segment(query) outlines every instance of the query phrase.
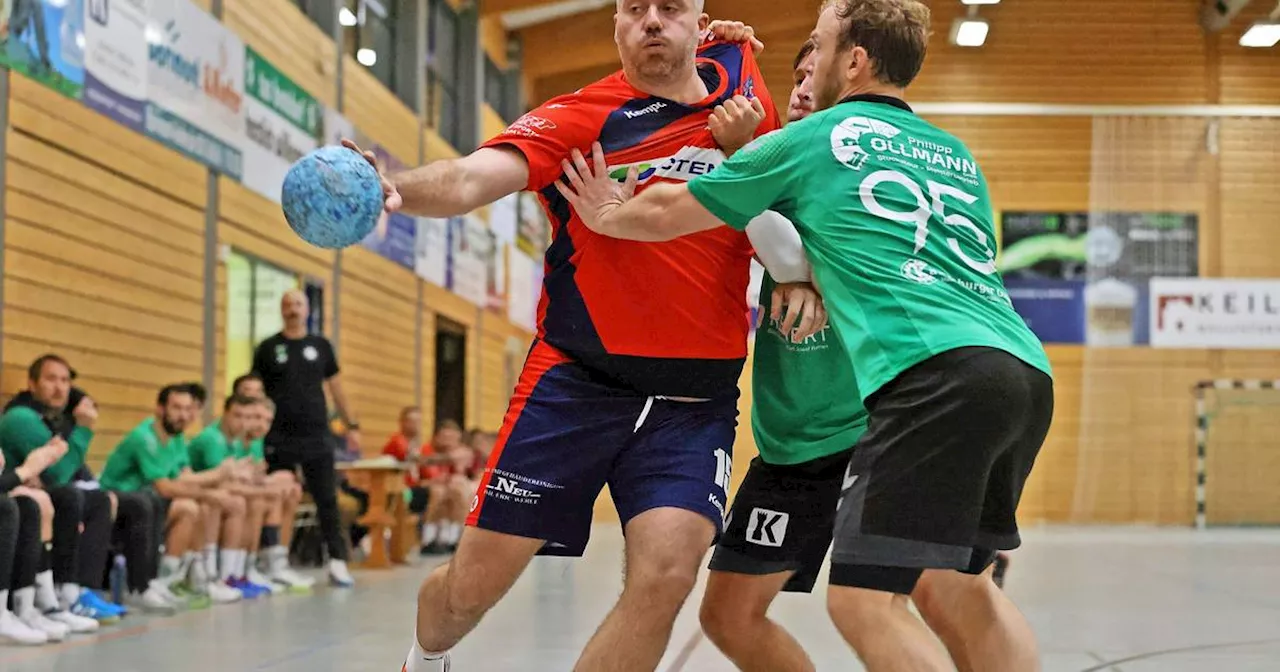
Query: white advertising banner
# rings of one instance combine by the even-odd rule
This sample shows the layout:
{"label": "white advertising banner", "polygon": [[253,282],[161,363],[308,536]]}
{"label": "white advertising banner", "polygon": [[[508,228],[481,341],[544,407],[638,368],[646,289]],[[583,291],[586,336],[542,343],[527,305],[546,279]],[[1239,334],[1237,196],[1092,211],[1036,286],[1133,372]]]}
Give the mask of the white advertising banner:
{"label": "white advertising banner", "polygon": [[452,257],[449,289],[478,306],[486,306],[488,298],[488,270],[484,256],[493,249],[487,229],[482,221],[472,216],[468,216],[464,218],[451,220],[451,231]]}
{"label": "white advertising banner", "polygon": [[83,94],[85,105],[140,133],[144,129],[147,95],[148,43],[145,38],[147,22],[147,0],[91,0],[85,4],[86,18],[84,25],[85,47],[85,86]]}
{"label": "white advertising banner", "polygon": [[521,251],[513,248],[509,254],[508,317],[511,322],[530,331],[536,330],[537,307],[541,292],[541,260],[536,261]]}
{"label": "white advertising banner", "polygon": [[448,231],[449,223],[446,219],[417,218],[415,237],[415,271],[418,276],[439,287],[447,287],[449,252]]}
{"label": "white advertising banner", "polygon": [[145,36],[148,47],[147,91],[148,99],[146,130],[148,134],[237,179],[241,178],[243,158],[241,148],[244,132],[244,66],[245,50],[242,40],[207,12],[187,0],[149,0],[149,13]]}
{"label": "white advertising banner", "polygon": [[1151,345],[1155,347],[1231,349],[1280,349],[1280,280],[1160,278],[1153,278],[1150,284]]}
{"label": "white advertising banner", "polygon": [[243,182],[251,189],[276,202],[280,202],[283,181],[292,164],[309,152],[317,148],[322,116],[318,102],[251,49],[247,49],[245,59],[245,130]]}
{"label": "white advertising banner", "polygon": [[[359,142],[354,125],[336,110],[326,107],[323,116],[324,125],[322,141],[324,145],[340,145],[344,138]],[[368,150],[367,146],[362,148]]]}

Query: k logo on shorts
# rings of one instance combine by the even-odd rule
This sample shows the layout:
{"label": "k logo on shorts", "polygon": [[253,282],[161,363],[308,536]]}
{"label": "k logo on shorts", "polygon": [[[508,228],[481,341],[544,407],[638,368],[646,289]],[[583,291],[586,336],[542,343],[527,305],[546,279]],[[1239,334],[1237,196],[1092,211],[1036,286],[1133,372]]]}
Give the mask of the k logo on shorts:
{"label": "k logo on shorts", "polygon": [[783,545],[789,518],[789,514],[756,507],[752,510],[750,519],[748,523],[747,540],[753,544],[770,547],[779,547]]}

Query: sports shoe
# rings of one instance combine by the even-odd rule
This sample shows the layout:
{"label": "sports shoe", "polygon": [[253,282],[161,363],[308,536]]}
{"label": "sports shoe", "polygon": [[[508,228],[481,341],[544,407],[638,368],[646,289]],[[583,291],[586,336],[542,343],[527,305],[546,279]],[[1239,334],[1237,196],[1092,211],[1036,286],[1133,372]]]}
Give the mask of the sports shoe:
{"label": "sports shoe", "polygon": [[18,619],[29,628],[44,633],[48,642],[59,642],[65,640],[70,634],[70,626],[54,620],[41,613],[38,609],[32,608],[17,615]]}
{"label": "sports shoe", "polygon": [[117,621],[123,616],[126,610],[118,605],[105,600],[94,591],[89,589],[83,589],[76,604],[72,606],[72,611],[77,614],[103,622],[109,623]]}
{"label": "sports shoe", "polygon": [[286,566],[273,572],[270,577],[272,582],[283,587],[290,592],[297,593],[306,593],[311,591],[314,584],[314,579],[299,574],[290,568]]}
{"label": "sports shoe", "polygon": [[38,645],[47,643],[49,639],[48,635],[44,632],[28,625],[11,612],[0,605],[0,642],[23,645]]}
{"label": "sports shoe", "polygon": [[251,584],[264,588],[272,595],[284,592],[288,588],[275,582],[260,572],[256,567],[252,567],[246,572],[245,581]]}
{"label": "sports shoe", "polygon": [[242,578],[228,579],[225,584],[240,591],[246,600],[253,600],[263,596],[269,596],[271,592],[269,588],[249,582],[245,578],[241,577]]}
{"label": "sports shoe", "polygon": [[193,589],[186,583],[175,583],[168,587],[170,593],[179,603],[181,608],[192,610],[208,609],[213,603],[208,595],[198,592]]}
{"label": "sports shoe", "polygon": [[348,588],[354,587],[355,580],[350,573],[346,563],[343,561],[334,559],[329,561],[328,569],[329,571],[330,584],[335,587]]}
{"label": "sports shoe", "polygon": [[179,607],[164,596],[158,587],[153,585],[142,593],[131,593],[127,599],[143,612],[167,616],[175,614]]}
{"label": "sports shoe", "polygon": [[214,604],[227,604],[239,601],[244,597],[243,593],[239,590],[224,583],[214,582],[210,582],[206,588],[208,596]]}
{"label": "sports shoe", "polygon": [[94,632],[99,629],[99,620],[94,618],[74,613],[70,611],[55,611],[45,613],[44,616],[51,620],[61,623],[69,627],[72,634],[82,634]]}

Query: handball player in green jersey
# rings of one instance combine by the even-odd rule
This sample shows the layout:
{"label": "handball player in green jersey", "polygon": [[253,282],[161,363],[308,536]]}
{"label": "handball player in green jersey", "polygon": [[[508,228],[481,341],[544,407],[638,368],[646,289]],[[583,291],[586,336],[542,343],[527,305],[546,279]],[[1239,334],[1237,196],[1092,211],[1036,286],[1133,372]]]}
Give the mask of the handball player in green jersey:
{"label": "handball player in green jersey", "polygon": [[[902,98],[924,62],[931,12],[920,0],[832,0],[824,5],[813,35],[815,115],[754,141],[712,172],[683,185],[658,185],[633,198],[634,174],[621,185],[611,180],[598,149],[592,167],[579,152],[561,190],[590,229],[606,236],[659,242],[727,224],[738,229],[767,209],[794,221],[869,414],[869,429],[855,446],[836,517],[828,609],[836,625],[870,670],[954,670],[927,628],[908,611],[908,599],[926,569],[960,571],[935,573],[933,591],[947,606],[947,622],[932,624],[961,668],[996,672],[1040,669],[1034,634],[1019,611],[987,576],[998,551],[1020,546],[1015,509],[1053,417],[1053,382],[1044,348],[1014,310],[995,267],[995,231],[987,182],[965,144],[915,115]],[[813,392],[839,396],[846,391],[827,387]]]}

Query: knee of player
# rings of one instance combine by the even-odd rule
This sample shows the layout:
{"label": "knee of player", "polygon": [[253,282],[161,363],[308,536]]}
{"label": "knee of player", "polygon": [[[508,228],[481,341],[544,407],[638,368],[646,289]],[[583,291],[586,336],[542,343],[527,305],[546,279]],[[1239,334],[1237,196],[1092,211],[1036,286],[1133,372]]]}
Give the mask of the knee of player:
{"label": "knee of player", "polygon": [[35,504],[38,508],[42,521],[51,521],[55,513],[55,508],[51,498],[45,490],[33,489],[26,489],[20,497],[27,499]]}
{"label": "knee of player", "polygon": [[[445,571],[446,591],[446,607],[452,616],[465,620],[474,620],[484,615],[493,605],[500,595],[495,595],[494,588],[486,583],[487,573],[480,569],[468,569],[452,562]],[[420,600],[427,590],[427,585],[424,581],[420,594]]]}
{"label": "knee of player", "polygon": [[226,498],[224,505],[224,512],[230,516],[241,516],[245,514],[248,508],[247,500],[244,497],[236,495],[231,495]]}
{"label": "knee of player", "polygon": [[689,566],[681,562],[677,558],[658,556],[644,559],[632,566],[625,581],[624,590],[647,595],[652,599],[665,603],[682,603],[694,589],[696,582],[698,565]]}
{"label": "knee of player", "polygon": [[176,518],[188,519],[197,517],[201,511],[201,507],[195,500],[183,498],[179,498],[172,501],[170,505],[170,515]]}

